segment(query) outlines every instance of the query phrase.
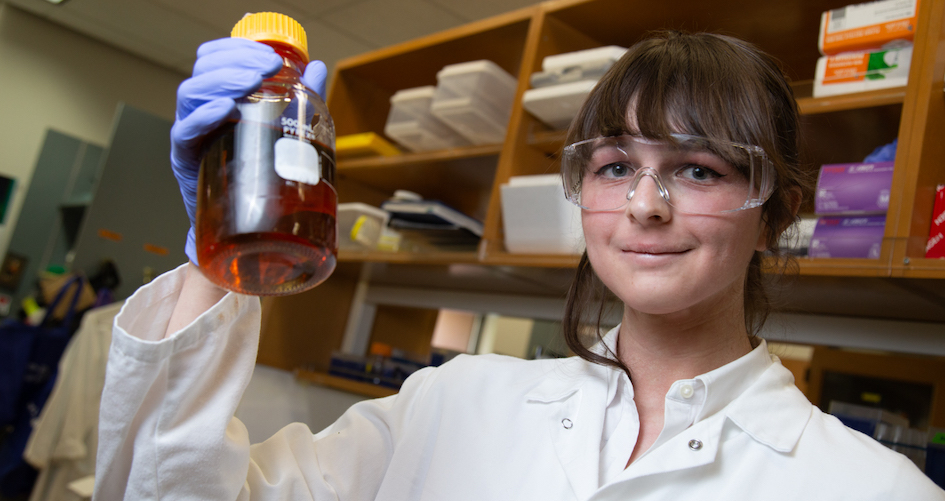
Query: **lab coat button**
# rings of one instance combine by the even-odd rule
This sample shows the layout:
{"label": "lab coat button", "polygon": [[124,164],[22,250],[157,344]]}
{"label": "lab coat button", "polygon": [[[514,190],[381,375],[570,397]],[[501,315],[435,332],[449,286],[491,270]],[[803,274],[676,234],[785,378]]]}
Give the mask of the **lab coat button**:
{"label": "lab coat button", "polygon": [[685,399],[689,399],[694,395],[694,390],[692,386],[687,384],[681,386],[680,391],[680,395]]}
{"label": "lab coat button", "polygon": [[695,439],[691,439],[688,444],[689,448],[693,451],[699,451],[703,447],[703,443],[699,440]]}
{"label": "lab coat button", "polygon": [[573,423],[570,419],[566,418],[564,418],[561,422],[564,428],[567,429],[571,429],[573,425]]}

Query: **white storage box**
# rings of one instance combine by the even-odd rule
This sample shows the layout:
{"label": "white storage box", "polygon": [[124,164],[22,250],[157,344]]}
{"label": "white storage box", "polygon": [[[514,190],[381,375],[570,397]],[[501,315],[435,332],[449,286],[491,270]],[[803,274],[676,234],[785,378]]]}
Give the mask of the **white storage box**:
{"label": "white storage box", "polygon": [[337,213],[338,245],[340,249],[359,250],[371,250],[376,248],[381,237],[382,231],[387,225],[390,216],[388,212],[367,204],[354,202],[356,203],[343,203],[338,205]]}
{"label": "white storage box", "polygon": [[407,149],[416,152],[437,150],[469,145],[468,141],[433,116],[430,110],[435,90],[435,86],[425,86],[398,91],[391,98],[391,107],[385,127],[385,134]]}
{"label": "white storage box", "polygon": [[568,127],[591,91],[598,84],[593,79],[527,90],[523,95],[523,107],[533,115],[555,129],[564,129]]}
{"label": "white storage box", "polygon": [[583,233],[581,223],[581,209],[566,200],[560,174],[511,177],[508,184],[500,185],[505,246],[507,251],[513,253],[546,254],[581,254],[584,249]]}
{"label": "white storage box", "polygon": [[619,46],[612,45],[590,49],[559,54],[545,57],[542,63],[542,67],[543,71],[556,71],[564,68],[577,67],[584,69],[590,69],[612,64],[623,56],[627,49]]}
{"label": "white storage box", "polygon": [[482,60],[446,66],[437,75],[438,84],[433,99],[431,110],[434,115],[473,144],[491,144],[500,143],[504,140],[517,84],[516,79],[491,61]]}

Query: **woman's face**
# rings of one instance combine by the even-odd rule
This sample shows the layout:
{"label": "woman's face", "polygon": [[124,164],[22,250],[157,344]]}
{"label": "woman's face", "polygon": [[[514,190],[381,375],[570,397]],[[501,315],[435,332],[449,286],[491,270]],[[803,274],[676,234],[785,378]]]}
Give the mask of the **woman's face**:
{"label": "woman's face", "polygon": [[[598,276],[630,309],[642,313],[656,315],[683,313],[710,315],[727,305],[741,305],[745,275],[754,252],[766,250],[761,207],[716,215],[695,215],[682,213],[672,207],[659,195],[655,180],[643,175],[628,205],[624,209],[612,212],[581,212],[588,256]],[[640,151],[637,160],[641,166],[665,171],[671,156],[663,149],[656,147]]]}

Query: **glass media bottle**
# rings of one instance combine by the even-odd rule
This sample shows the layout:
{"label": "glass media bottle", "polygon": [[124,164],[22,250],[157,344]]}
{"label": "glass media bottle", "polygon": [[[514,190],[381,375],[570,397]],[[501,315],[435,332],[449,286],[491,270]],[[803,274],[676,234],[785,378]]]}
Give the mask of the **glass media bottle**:
{"label": "glass media bottle", "polygon": [[238,114],[208,137],[201,164],[198,191],[196,235],[199,266],[205,276],[218,285],[236,292],[254,295],[287,295],[310,289],[325,280],[335,268],[337,249],[336,238],[335,139],[334,126],[326,106],[317,93],[303,85],[300,79],[308,60],[306,35],[300,24],[285,15],[273,13],[246,14],[233,29],[231,36],[251,39],[272,46],[283,59],[284,65],[277,75],[265,80],[258,92],[237,101]]}

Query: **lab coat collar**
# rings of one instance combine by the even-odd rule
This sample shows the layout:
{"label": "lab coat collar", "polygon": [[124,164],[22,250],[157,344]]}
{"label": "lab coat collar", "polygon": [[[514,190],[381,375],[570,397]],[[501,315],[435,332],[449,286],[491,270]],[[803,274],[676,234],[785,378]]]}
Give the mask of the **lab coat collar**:
{"label": "lab coat collar", "polygon": [[[645,475],[700,466],[715,461],[725,422],[729,420],[759,443],[783,453],[790,452],[797,444],[811,416],[812,404],[794,387],[792,374],[768,354],[766,345],[763,341],[754,351],[725,366],[697,377],[706,386],[706,403],[695,424],[683,433],[671,438],[647,454],[627,470],[627,480]],[[606,406],[622,373],[618,370],[571,357],[563,360],[525,397],[528,403],[548,406],[549,419],[546,423],[559,460],[577,497],[585,500],[598,490],[600,443]],[[601,342],[592,349],[601,354],[615,351],[618,326],[606,334]],[[701,440],[701,453],[687,456],[687,460],[680,461],[674,449],[687,448],[691,439]]]}
{"label": "lab coat collar", "polygon": [[786,453],[792,451],[798,442],[812,415],[813,406],[795,386],[793,374],[782,366],[776,357],[771,357],[779,363],[771,363],[755,383],[751,385],[724,410],[726,417],[757,441],[779,452]]}
{"label": "lab coat collar", "polygon": [[[788,452],[793,450],[809,420],[813,405],[795,388],[793,375],[781,365],[779,360],[768,352],[766,341],[762,339],[758,346],[749,353],[730,363],[695,378],[705,387],[704,404],[695,421],[699,423],[720,412],[757,441],[780,452]],[[616,356],[617,337],[620,329],[619,325],[606,334],[591,350],[605,356]],[[613,397],[620,372],[609,368],[606,376],[608,383],[607,405]],[[721,434],[721,422],[713,426]]]}

